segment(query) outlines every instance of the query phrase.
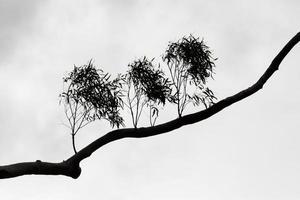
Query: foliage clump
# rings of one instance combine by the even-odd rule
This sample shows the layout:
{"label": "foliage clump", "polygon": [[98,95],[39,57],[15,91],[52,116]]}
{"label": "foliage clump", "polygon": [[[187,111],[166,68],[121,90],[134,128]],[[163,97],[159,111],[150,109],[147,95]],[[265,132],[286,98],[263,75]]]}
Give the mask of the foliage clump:
{"label": "foliage clump", "polygon": [[112,127],[116,126],[118,128],[125,125],[120,113],[124,104],[130,113],[133,127],[137,129],[139,120],[145,108],[148,108],[150,125],[154,127],[159,113],[159,109],[168,102],[176,105],[178,117],[182,117],[183,113],[187,106],[191,103],[195,106],[202,104],[207,108],[213,104],[216,99],[215,94],[206,86],[208,78],[213,78],[215,64],[209,48],[203,41],[191,35],[174,42],[170,42],[162,59],[166,64],[169,73],[168,77],[162,70],[159,63],[157,67],[153,63],[154,59],[150,60],[145,56],[128,64],[128,71],[124,74],[119,76],[115,79],[111,80],[110,75],[95,67],[91,60],[88,64],[78,67],[74,65],[74,68],[63,80],[67,86],[60,96],[64,103],[65,112],[68,122],[68,126],[71,130],[74,151],[76,152],[74,141],[74,137],[79,130],[89,123],[98,119],[107,119]]}
{"label": "foliage clump", "polygon": [[205,86],[208,78],[213,78],[213,70],[215,66],[214,61],[216,60],[211,56],[211,52],[208,47],[202,39],[200,42],[199,38],[195,38],[195,37],[191,35],[187,37],[184,37],[176,42],[173,42],[169,44],[165,54],[164,53],[163,59],[166,63],[168,67],[171,78],[171,84],[173,92],[169,99],[171,103],[175,103],[177,106],[177,111],[180,118],[184,110],[189,103],[193,103],[195,105],[199,105],[201,102],[206,108],[214,103],[215,97],[213,92],[209,88]]}
{"label": "foliage clump", "polygon": [[136,128],[141,114],[145,105],[149,107],[150,111],[150,124],[154,126],[158,114],[158,110],[157,105],[161,104],[165,104],[169,94],[170,90],[168,79],[164,78],[164,73],[159,69],[155,69],[153,64],[153,60],[154,59],[150,60],[145,57],[141,58],[134,61],[128,65],[129,69],[125,77],[125,81],[127,88],[126,92],[127,94],[127,104],[126,104],[130,111],[132,119],[133,125]]}
{"label": "foliage clump", "polygon": [[65,114],[68,121],[68,126],[71,130],[74,151],[76,152],[74,141],[75,136],[79,130],[91,122],[97,119],[107,119],[112,127],[117,126],[124,125],[124,121],[120,114],[120,110],[123,106],[123,102],[121,96],[121,90],[119,80],[120,79],[110,80],[110,75],[95,67],[91,60],[88,64],[78,67],[74,65],[74,68],[63,80],[65,86],[64,90],[60,95],[61,99],[64,104]]}

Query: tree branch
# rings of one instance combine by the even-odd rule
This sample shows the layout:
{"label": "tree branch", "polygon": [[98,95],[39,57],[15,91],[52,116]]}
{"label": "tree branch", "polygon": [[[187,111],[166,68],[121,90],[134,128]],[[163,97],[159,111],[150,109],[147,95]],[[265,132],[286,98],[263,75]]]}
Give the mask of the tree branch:
{"label": "tree branch", "polygon": [[76,165],[69,162],[64,161],[60,163],[55,163],[43,162],[39,160],[38,160],[34,162],[26,162],[8,165],[2,166],[0,166],[0,177],[1,179],[8,178],[12,178],[24,175],[33,175],[31,174],[38,175],[63,175],[71,177],[75,179],[78,178],[81,172],[79,165]]}
{"label": "tree branch", "polygon": [[81,171],[79,164],[82,160],[90,156],[91,154],[104,145],[116,140],[124,138],[142,138],[161,134],[175,130],[183,126],[199,122],[208,118],[229,106],[239,101],[244,99],[260,90],[267,81],[279,67],[280,64],[285,57],[290,51],[300,40],[300,31],[288,42],[273,60],[268,68],[255,84],[244,90],[243,90],[236,94],[226,98],[206,109],[199,112],[193,113],[159,125],[149,127],[135,128],[127,128],[115,130],[108,133],[91,143],[67,160],[60,163],[51,163],[38,161],[13,164],[12,165],[0,166],[0,178],[11,178],[24,175],[29,175],[33,174],[38,175],[63,175],[75,178],[79,177]]}

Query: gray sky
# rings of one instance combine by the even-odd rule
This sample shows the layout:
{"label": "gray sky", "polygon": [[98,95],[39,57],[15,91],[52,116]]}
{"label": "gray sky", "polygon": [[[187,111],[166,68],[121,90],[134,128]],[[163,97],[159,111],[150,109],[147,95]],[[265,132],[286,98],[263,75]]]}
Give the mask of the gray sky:
{"label": "gray sky", "polygon": [[[167,0],[126,0],[101,0],[69,1],[47,0],[43,1],[31,0],[0,0],[0,117],[1,123],[0,146],[0,164],[9,164],[15,162],[40,160],[57,161],[68,158],[72,153],[70,137],[67,130],[60,124],[63,120],[63,110],[58,104],[58,95],[62,88],[62,77],[72,69],[73,64],[80,65],[93,58],[96,65],[113,74],[124,72],[129,62],[144,55],[159,58],[163,53],[169,41],[173,41],[191,33],[204,39],[218,58],[215,79],[209,82],[219,99],[233,94],[255,82],[264,71],[277,53],[289,39],[299,31],[300,1],[296,0],[237,1]],[[0,194],[3,199],[84,199],[152,199],[158,200],[177,199],[193,200],[198,199],[216,200],[223,199],[233,200],[300,199],[300,138],[298,126],[300,113],[299,99],[300,93],[299,79],[300,75],[300,49],[298,45],[286,58],[278,71],[260,92],[203,122],[183,128],[164,135],[140,140],[128,139],[112,143],[102,148],[82,163],[83,173],[77,181],[66,177],[28,176],[0,181]],[[77,141],[79,149],[110,130],[106,123],[96,123],[79,133]],[[175,110],[173,116],[169,116],[173,109],[166,111],[159,120],[163,122],[176,117]]]}

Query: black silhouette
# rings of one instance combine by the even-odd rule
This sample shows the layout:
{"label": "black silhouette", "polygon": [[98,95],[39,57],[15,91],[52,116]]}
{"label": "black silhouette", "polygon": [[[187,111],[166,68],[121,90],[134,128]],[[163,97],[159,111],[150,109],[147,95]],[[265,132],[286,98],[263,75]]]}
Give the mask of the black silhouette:
{"label": "black silhouette", "polygon": [[[73,139],[76,133],[86,124],[98,119],[105,119],[109,121],[111,125],[119,127],[124,125],[124,121],[119,112],[125,103],[122,98],[125,94],[130,95],[130,88],[134,86],[133,96],[127,96],[127,101],[132,102],[133,97],[137,101],[134,106],[127,104],[132,113],[133,128],[123,128],[112,131],[104,135],[77,152],[73,144],[75,154],[66,160],[58,163],[52,163],[40,161],[18,163],[4,166],[0,166],[0,178],[11,178],[24,175],[63,175],[78,179],[81,173],[80,162],[91,155],[95,151],[104,145],[116,140],[124,138],[142,138],[162,134],[179,128],[183,126],[199,122],[208,118],[234,103],[244,99],[260,90],[266,82],[273,74],[278,69],[281,62],[290,51],[300,40],[300,33],[297,33],[283,48],[273,60],[265,72],[258,81],[248,88],[217,102],[213,92],[206,85],[206,79],[212,76],[214,66],[212,57],[208,48],[203,42],[192,36],[186,37],[179,41],[170,44],[163,58],[167,63],[171,75],[171,79],[164,78],[164,73],[159,69],[154,69],[152,62],[145,58],[135,61],[129,65],[129,72],[125,75],[120,75],[117,79],[111,80],[109,75],[100,71],[95,69],[94,65],[90,62],[86,65],[79,67],[74,67],[74,69],[64,80],[68,85],[67,90],[61,94],[62,99],[67,106],[65,111],[67,119],[71,121],[69,125]],[[155,125],[152,120],[149,127],[137,127],[141,110],[145,105],[149,107],[151,116],[156,118],[158,114],[157,104],[164,104],[168,101],[177,105],[178,118],[162,124]],[[184,109],[189,102],[195,105],[203,104],[206,109],[192,114],[182,115]],[[190,94],[186,88],[189,86],[196,87],[197,91],[195,94]],[[75,110],[79,113],[74,115]],[[79,110],[75,107],[81,107]]]}

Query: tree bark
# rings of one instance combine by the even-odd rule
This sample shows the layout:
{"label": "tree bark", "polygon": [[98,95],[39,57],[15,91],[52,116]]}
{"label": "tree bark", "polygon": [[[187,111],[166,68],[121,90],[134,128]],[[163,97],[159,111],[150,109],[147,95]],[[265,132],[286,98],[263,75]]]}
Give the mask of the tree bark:
{"label": "tree bark", "polygon": [[191,114],[186,115],[168,122],[156,126],[137,128],[127,128],[115,130],[112,131],[99,138],[82,149],[65,161],[58,163],[52,163],[39,161],[33,162],[26,162],[2,166],[0,166],[0,178],[11,178],[26,175],[62,175],[71,177],[75,179],[80,176],[81,170],[79,165],[82,160],[90,156],[91,154],[104,145],[116,140],[124,138],[140,138],[158,135],[175,130],[183,126],[199,122],[208,118],[229,106],[244,99],[262,89],[264,85],[279,67],[282,61],[290,51],[300,40],[300,31],[288,42],[273,60],[270,65],[258,81],[248,88],[224,99],[204,110]]}

